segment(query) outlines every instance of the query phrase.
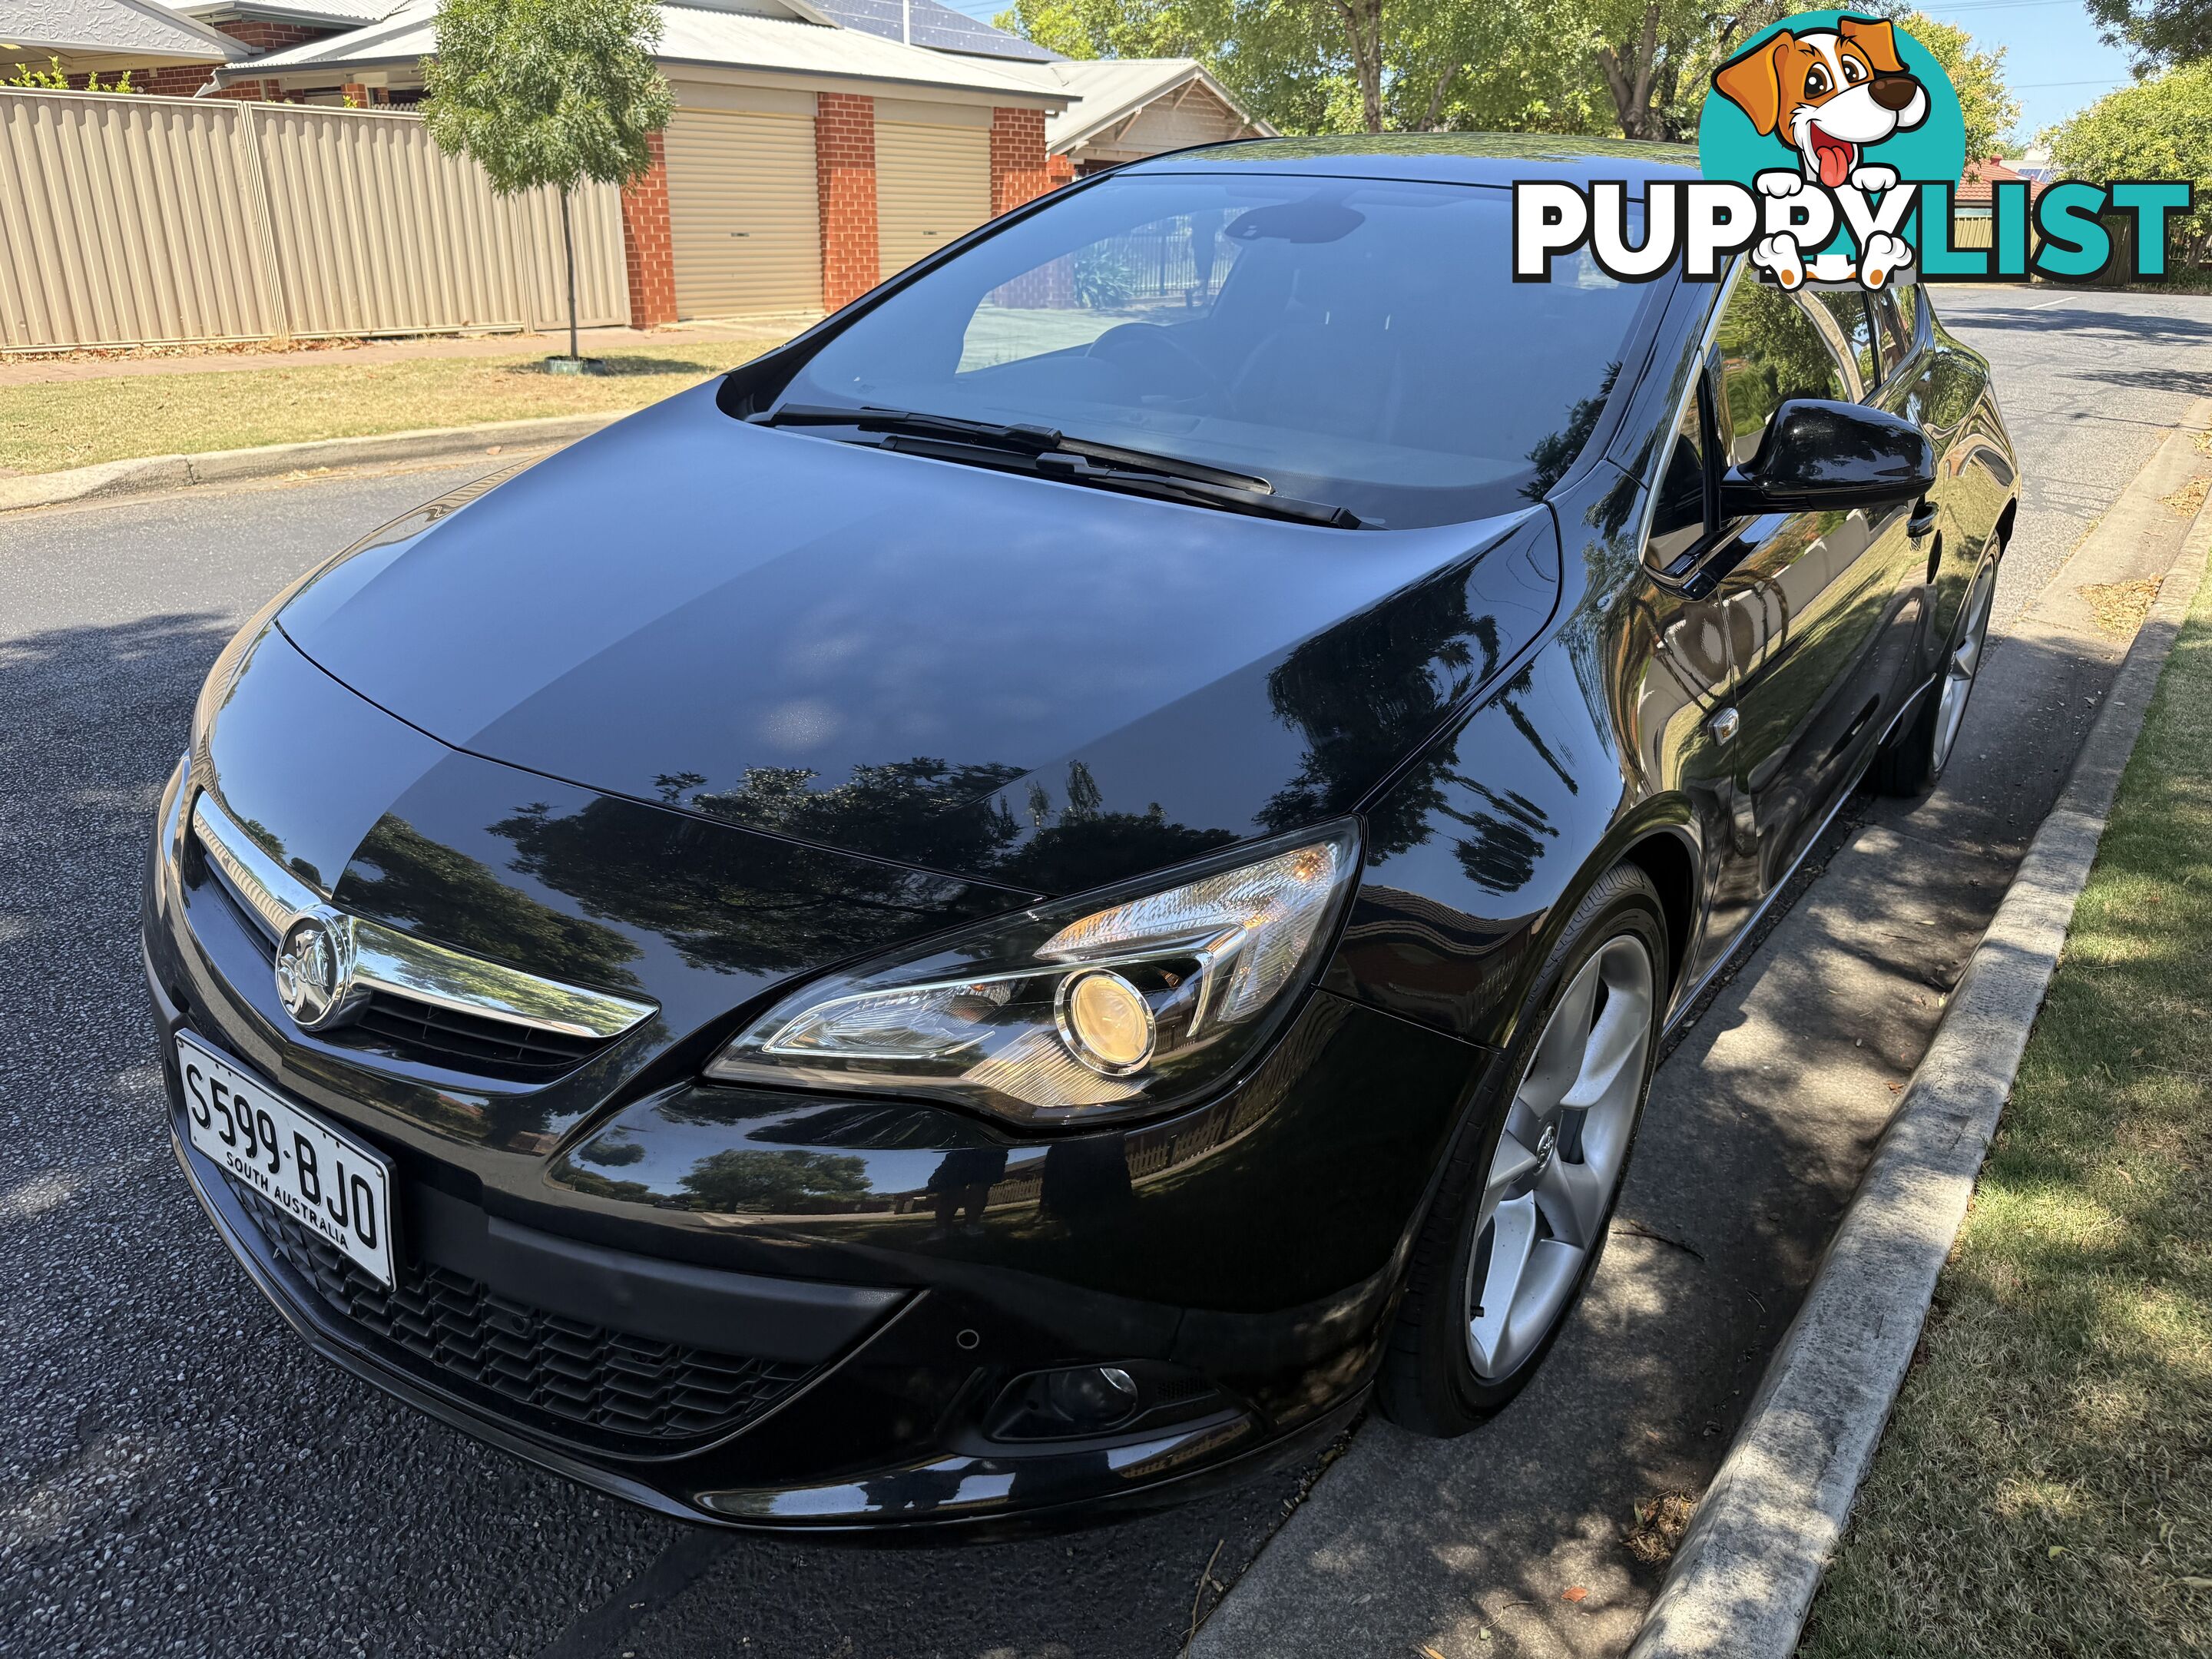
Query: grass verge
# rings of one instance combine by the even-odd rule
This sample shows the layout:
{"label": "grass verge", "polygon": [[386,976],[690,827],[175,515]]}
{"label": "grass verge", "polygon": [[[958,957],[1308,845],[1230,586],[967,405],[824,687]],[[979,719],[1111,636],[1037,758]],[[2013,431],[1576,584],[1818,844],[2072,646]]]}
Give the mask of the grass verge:
{"label": "grass verge", "polygon": [[2165,670],[1966,1221],[1938,1286],[1934,1311],[1845,1539],[1814,1603],[1801,1655],[1811,1659],[2095,1654],[2106,1659],[2212,1653],[2212,582],[2208,582]]}
{"label": "grass verge", "polygon": [[264,369],[190,371],[40,383],[0,389],[0,468],[30,474],[149,455],[191,453],[568,414],[628,410],[667,397],[780,343],[784,335],[763,331],[761,337],[611,350],[605,376],[549,376],[538,367],[545,352],[499,358],[438,358],[353,365],[325,360]]}

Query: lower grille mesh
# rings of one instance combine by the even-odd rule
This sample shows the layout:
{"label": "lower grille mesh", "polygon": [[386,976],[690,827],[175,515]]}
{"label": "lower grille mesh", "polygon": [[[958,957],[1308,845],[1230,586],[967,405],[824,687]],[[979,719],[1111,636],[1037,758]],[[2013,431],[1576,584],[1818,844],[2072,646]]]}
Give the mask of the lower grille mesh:
{"label": "lower grille mesh", "polygon": [[473,1279],[433,1264],[401,1264],[397,1286],[387,1291],[331,1245],[227,1175],[225,1179],[276,1255],[311,1283],[323,1301],[392,1354],[432,1369],[441,1382],[460,1382],[488,1395],[510,1416],[540,1414],[630,1441],[694,1439],[727,1432],[774,1405],[806,1377],[811,1368],[719,1353],[597,1328],[507,1299]]}

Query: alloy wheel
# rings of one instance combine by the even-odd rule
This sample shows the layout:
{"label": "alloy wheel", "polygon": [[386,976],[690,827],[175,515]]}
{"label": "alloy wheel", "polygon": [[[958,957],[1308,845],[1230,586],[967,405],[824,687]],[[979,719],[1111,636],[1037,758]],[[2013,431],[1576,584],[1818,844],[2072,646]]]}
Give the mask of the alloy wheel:
{"label": "alloy wheel", "polygon": [[1964,629],[1947,662],[1939,695],[1931,773],[1939,775],[1945,768],[1960,730],[1985,646],[1994,590],[1994,567],[1984,568],[1966,601]]}
{"label": "alloy wheel", "polygon": [[1610,940],[1584,963],[1557,1003],[1513,1098],[1481,1197],[1466,1291],[1468,1349],[1474,1371],[1486,1382],[1505,1377],[1539,1346],[1563,1311],[1600,1241],[1626,1163],[1652,1034],[1656,976],[1650,953],[1640,938],[1625,933]]}

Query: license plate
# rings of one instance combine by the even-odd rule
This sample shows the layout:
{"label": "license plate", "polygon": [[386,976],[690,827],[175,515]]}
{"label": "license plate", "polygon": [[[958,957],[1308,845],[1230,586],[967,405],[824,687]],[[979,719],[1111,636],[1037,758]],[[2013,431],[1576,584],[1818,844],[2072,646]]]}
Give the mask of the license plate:
{"label": "license plate", "polygon": [[386,1288],[393,1285],[388,1166],[382,1158],[191,1036],[179,1033],[176,1041],[191,1146],[271,1204],[326,1240]]}

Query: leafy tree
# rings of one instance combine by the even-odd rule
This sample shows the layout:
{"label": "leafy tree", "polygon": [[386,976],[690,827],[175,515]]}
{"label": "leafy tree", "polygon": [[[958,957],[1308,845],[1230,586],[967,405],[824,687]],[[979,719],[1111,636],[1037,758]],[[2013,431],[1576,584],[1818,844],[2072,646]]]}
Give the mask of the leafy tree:
{"label": "leafy tree", "polygon": [[1593,42],[1591,56],[1601,78],[1601,96],[1611,103],[1613,122],[1626,138],[1645,140],[1694,140],[1711,72],[1756,32],[1797,8],[1781,0],[1750,0],[1724,13],[1680,0],[1580,0],[1584,25]]}
{"label": "leafy tree", "polygon": [[[131,72],[126,69],[114,81],[103,84],[96,71],[87,74],[83,86],[73,88],[69,73],[64,70],[59,56],[50,56],[48,70],[34,70],[20,62],[14,64],[15,74],[11,76],[0,76],[0,86],[54,90],[128,94],[139,90],[131,82]],[[0,43],[0,52],[21,50],[12,43]]]}
{"label": "leafy tree", "polygon": [[569,196],[585,179],[626,185],[651,167],[650,135],[667,125],[673,98],[654,61],[662,21],[654,0],[441,0],[437,18],[437,56],[424,61],[426,123],[441,149],[470,155],[483,166],[495,191],[505,196],[547,186],[559,191],[567,269],[571,360],[577,356],[574,258]]}
{"label": "leafy tree", "polygon": [[1197,58],[1245,106],[1288,134],[1481,129],[1582,131],[1594,130],[1605,99],[1590,70],[1581,0],[1522,0],[1510,7],[1460,0],[1430,6],[1404,0],[1018,0],[996,21],[1055,51],[1079,58],[1184,56]]}
{"label": "leafy tree", "polygon": [[2139,71],[2161,67],[2180,67],[2199,63],[2212,56],[2212,0],[2087,0],[2087,10],[2107,43],[2130,51]]}
{"label": "leafy tree", "polygon": [[1958,94],[1966,131],[1966,155],[1970,161],[1997,156],[2020,119],[2021,106],[2003,79],[2003,62],[2008,52],[2002,46],[1987,52],[1978,49],[1972,36],[1965,29],[1915,11],[1896,17],[1896,26],[1924,46],[1943,68]]}
{"label": "leafy tree", "polygon": [[2187,216],[2168,215],[2169,252],[2177,265],[2192,266],[2212,256],[2212,59],[2173,70],[2109,94],[2046,135],[2056,167],[2064,174],[2092,179],[2183,179],[2193,182],[2195,210]]}

